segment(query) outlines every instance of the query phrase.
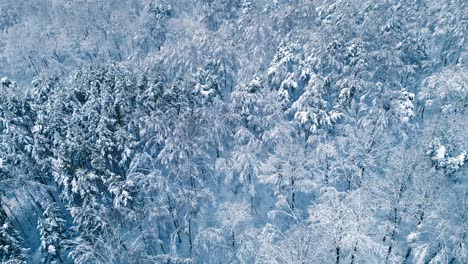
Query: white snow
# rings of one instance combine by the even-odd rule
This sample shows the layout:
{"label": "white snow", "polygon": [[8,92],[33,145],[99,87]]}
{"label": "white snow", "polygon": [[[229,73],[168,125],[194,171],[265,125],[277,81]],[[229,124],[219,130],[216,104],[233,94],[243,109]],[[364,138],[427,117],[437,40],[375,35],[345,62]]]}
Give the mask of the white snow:
{"label": "white snow", "polygon": [[441,160],[445,159],[446,155],[446,147],[444,145],[440,145],[440,146],[437,150],[436,154],[436,158],[439,160]]}

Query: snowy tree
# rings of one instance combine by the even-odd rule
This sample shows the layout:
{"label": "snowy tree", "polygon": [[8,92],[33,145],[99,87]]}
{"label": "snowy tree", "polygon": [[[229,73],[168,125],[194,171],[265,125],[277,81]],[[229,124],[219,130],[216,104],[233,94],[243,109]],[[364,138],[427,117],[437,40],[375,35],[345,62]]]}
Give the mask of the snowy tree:
{"label": "snowy tree", "polygon": [[331,80],[327,79],[323,80],[317,76],[313,76],[309,82],[310,86],[306,87],[306,91],[301,96],[292,106],[295,110],[295,119],[303,126],[306,131],[306,135],[315,134],[319,129],[332,130],[333,126],[342,116],[342,114],[329,106],[328,96],[331,92],[330,90],[332,85]]}
{"label": "snowy tree", "polygon": [[[0,76],[0,92],[0,258],[7,263],[41,262],[50,263],[345,263],[467,263],[466,214],[468,143],[466,64],[466,2],[457,0],[391,1],[235,0],[123,0],[119,1],[3,0],[0,4]],[[29,259],[26,244],[34,253]]]}
{"label": "snowy tree", "polygon": [[28,249],[23,247],[23,239],[19,235],[13,226],[9,222],[5,222],[0,228],[0,253],[1,261],[5,263],[15,264],[26,263],[29,258],[28,253]]}
{"label": "snowy tree", "polygon": [[421,115],[423,115],[426,109],[431,112],[440,111],[445,114],[463,112],[466,105],[468,91],[465,78],[460,77],[465,75],[466,69],[454,66],[432,75],[426,79],[423,86],[418,95],[419,99],[424,103],[424,107],[421,111]]}
{"label": "snowy tree", "polygon": [[229,240],[232,247],[235,248],[238,246],[239,238],[235,236],[239,235],[240,231],[246,228],[246,224],[250,221],[249,206],[247,203],[225,203],[220,206],[220,210],[217,212],[217,216],[222,227],[228,231],[230,239]]}
{"label": "snowy tree", "polygon": [[278,201],[277,204],[280,210],[286,206],[286,211],[294,216],[294,211],[297,206],[297,200],[301,193],[308,193],[313,189],[314,185],[309,173],[308,172],[308,158],[305,144],[301,144],[301,141],[297,142],[298,139],[293,139],[293,135],[287,133],[290,131],[281,131],[283,139],[277,142],[273,152],[268,158],[262,166],[262,172],[259,178],[260,182],[264,183],[271,186]]}
{"label": "snowy tree", "polygon": [[56,204],[50,204],[44,212],[44,219],[39,219],[38,223],[38,227],[41,237],[41,250],[44,256],[43,263],[57,263],[57,259],[61,263],[63,263],[60,252],[63,247],[63,243],[65,238],[65,226],[66,222],[61,216],[59,209]]}
{"label": "snowy tree", "polygon": [[206,98],[206,100],[211,101],[213,97],[219,97],[222,99],[227,97],[232,90],[234,81],[233,76],[233,69],[228,65],[221,60],[213,60],[208,61],[206,65],[197,72],[195,76],[196,83],[194,88],[195,92]]}

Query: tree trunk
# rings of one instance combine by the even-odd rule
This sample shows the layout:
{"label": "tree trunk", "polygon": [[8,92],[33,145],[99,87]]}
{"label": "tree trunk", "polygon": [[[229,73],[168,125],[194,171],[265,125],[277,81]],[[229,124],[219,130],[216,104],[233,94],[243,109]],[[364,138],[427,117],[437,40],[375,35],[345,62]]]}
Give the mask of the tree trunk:
{"label": "tree trunk", "polygon": [[192,241],[192,233],[191,220],[189,217],[189,221],[188,224],[189,224],[188,228],[189,244],[189,250],[191,254],[193,246]]}

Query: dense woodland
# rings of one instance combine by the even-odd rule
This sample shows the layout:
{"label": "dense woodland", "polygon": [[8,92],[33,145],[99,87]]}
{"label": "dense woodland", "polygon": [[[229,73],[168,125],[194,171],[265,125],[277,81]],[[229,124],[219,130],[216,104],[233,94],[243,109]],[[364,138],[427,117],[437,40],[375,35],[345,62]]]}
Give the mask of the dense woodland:
{"label": "dense woodland", "polygon": [[467,2],[462,0],[148,0],[0,0],[0,103],[0,262],[9,264],[30,263],[333,263],[337,264],[380,263],[468,263],[468,133]]}

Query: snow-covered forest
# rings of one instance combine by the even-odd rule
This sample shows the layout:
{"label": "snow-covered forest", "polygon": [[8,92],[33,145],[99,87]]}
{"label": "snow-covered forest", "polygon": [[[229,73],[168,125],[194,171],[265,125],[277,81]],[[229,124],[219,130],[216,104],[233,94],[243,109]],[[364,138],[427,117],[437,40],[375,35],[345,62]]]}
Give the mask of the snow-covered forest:
{"label": "snow-covered forest", "polygon": [[45,0],[0,0],[0,262],[9,264],[32,263],[119,263],[283,263],[287,264],[324,263],[344,264],[373,263],[468,264],[468,55],[466,42],[468,18],[467,0]]}

